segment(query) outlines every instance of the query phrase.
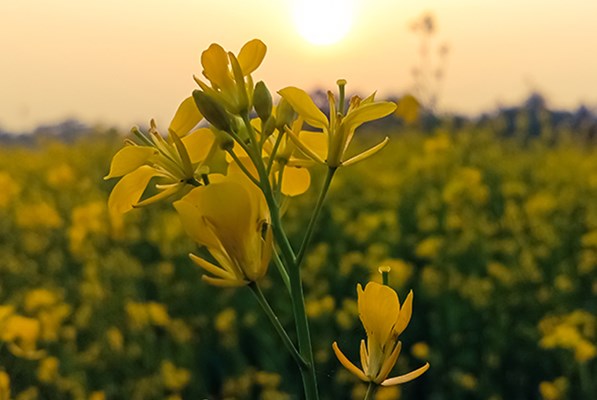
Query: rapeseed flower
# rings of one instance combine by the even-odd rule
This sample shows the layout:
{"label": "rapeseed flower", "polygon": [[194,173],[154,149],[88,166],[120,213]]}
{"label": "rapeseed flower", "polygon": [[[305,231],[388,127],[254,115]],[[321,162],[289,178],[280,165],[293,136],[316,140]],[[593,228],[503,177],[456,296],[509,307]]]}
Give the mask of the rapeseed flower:
{"label": "rapeseed flower", "polygon": [[272,235],[269,211],[264,197],[259,188],[238,171],[210,184],[194,189],[174,205],[180,216],[183,226],[190,237],[201,246],[205,246],[217,264],[191,254],[191,260],[214,276],[203,275],[202,279],[211,285],[231,287],[242,286],[259,280],[266,274],[272,251]]}
{"label": "rapeseed flower", "polygon": [[[219,147],[214,133],[209,128],[201,128],[191,131],[203,117],[194,104],[193,98],[189,97],[180,105],[169,127],[167,140],[161,136],[154,121],[151,122],[148,136],[136,129],[132,129],[139,143],[127,139],[127,145],[113,156],[109,174],[103,179],[122,177],[109,196],[108,206],[112,217],[119,216],[137,207],[148,205],[176,194],[184,194],[194,187],[199,186],[209,173],[225,172],[226,166],[225,154]],[[156,187],[159,192],[143,200],[140,199],[153,178],[160,180]]]}
{"label": "rapeseed flower", "polygon": [[365,382],[372,382],[377,385],[388,386],[405,383],[415,379],[424,373],[429,367],[429,363],[407,374],[387,379],[398,358],[402,345],[398,338],[407,326],[411,318],[413,295],[412,290],[401,307],[395,291],[389,287],[375,282],[369,282],[364,290],[359,283],[357,287],[359,315],[367,334],[367,343],[362,339],[360,350],[362,370],[355,366],[341,351],[335,341],[332,346],[335,353],[342,365],[352,373]]}
{"label": "rapeseed flower", "polygon": [[[254,87],[251,75],[260,65],[264,59],[267,48],[263,42],[254,38],[243,46],[237,56],[230,52],[226,52],[220,45],[213,43],[201,54],[202,73],[212,86],[210,86],[197,77],[193,78],[202,89],[203,93],[225,110],[235,115],[239,115],[250,110],[252,106]],[[209,104],[198,101],[197,106],[205,113],[206,119],[215,125],[219,125],[217,121],[211,121],[209,107],[204,111],[203,107]]]}
{"label": "rapeseed flower", "polygon": [[[348,166],[371,156],[383,148],[389,140],[387,136],[382,142],[359,154],[347,159],[345,156],[356,129],[364,123],[382,118],[392,113],[396,108],[396,104],[384,101],[376,102],[374,99],[375,93],[362,100],[359,96],[353,96],[349,103],[348,109],[345,114],[343,100],[337,105],[335,97],[332,93],[328,91],[328,98],[330,114],[329,119],[315,104],[306,92],[296,87],[286,87],[278,92],[310,126],[322,130],[301,138],[296,130],[287,129],[288,134],[293,138],[297,146],[309,157],[322,164],[326,164],[331,168],[336,168],[342,166]],[[345,82],[339,81],[342,95]]]}

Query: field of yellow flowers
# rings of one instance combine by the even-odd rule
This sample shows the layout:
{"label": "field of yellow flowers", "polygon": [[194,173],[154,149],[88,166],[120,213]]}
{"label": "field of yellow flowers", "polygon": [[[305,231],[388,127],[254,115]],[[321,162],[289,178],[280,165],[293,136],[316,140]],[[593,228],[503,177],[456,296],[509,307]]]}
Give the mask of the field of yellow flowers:
{"label": "field of yellow flowers", "polygon": [[[403,298],[411,288],[416,293],[414,317],[404,336],[407,351],[399,358],[398,369],[409,370],[428,359],[432,367],[424,376],[406,386],[380,389],[376,399],[589,399],[597,390],[597,150],[564,137],[555,142],[498,138],[482,130],[441,131],[428,135],[409,133],[393,134],[389,146],[377,157],[337,174],[304,270],[308,314],[311,321],[318,378],[323,398],[362,398],[367,387],[338,365],[330,344],[335,341],[356,360],[356,344],[363,334],[357,315],[354,282],[379,281],[377,266],[390,265],[390,283]],[[0,149],[0,399],[32,400],[37,399],[290,399],[301,384],[291,357],[276,349],[278,339],[247,289],[216,289],[201,282],[201,273],[186,256],[193,245],[184,233],[174,209],[166,205],[130,212],[124,221],[109,221],[106,201],[113,183],[104,181],[111,158],[124,139],[113,133],[94,133],[68,144],[47,138],[31,147],[7,146]],[[287,232],[300,232],[315,199],[308,194],[286,211]],[[273,269],[263,283],[264,291],[283,282]],[[291,324],[290,310],[279,309],[283,324]],[[288,302],[277,302],[273,291],[270,303],[279,308]],[[361,137],[376,136],[378,132],[364,132]]]}

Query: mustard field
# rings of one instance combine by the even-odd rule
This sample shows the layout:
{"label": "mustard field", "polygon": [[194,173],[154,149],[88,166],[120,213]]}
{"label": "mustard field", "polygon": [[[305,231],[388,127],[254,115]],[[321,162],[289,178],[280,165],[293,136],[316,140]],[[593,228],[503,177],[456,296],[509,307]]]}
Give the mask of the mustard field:
{"label": "mustard field", "polygon": [[[564,135],[556,140],[500,138],[481,128],[460,130],[440,129],[433,134],[390,132],[391,143],[373,159],[338,171],[303,268],[307,312],[311,325],[317,376],[323,399],[360,399],[367,387],[340,366],[330,347],[335,340],[352,360],[358,359],[358,344],[364,333],[358,317],[355,282],[380,281],[379,265],[391,266],[389,283],[403,299],[411,288],[415,292],[413,317],[402,339],[404,346],[395,370],[408,371],[428,360],[432,367],[420,378],[406,385],[379,389],[376,399],[547,399],[591,399],[597,391],[597,148]],[[122,221],[108,218],[107,199],[114,182],[102,180],[124,138],[112,132],[96,132],[67,143],[46,138],[31,146],[3,145],[0,149],[0,400],[67,399],[88,400],[217,399],[291,399],[302,390],[299,373],[248,288],[226,289],[212,287],[201,281],[201,272],[187,254],[200,251],[185,233],[173,207],[164,203],[127,213]],[[314,193],[297,197],[284,212],[285,227],[295,245],[314,204]],[[284,281],[273,267],[261,285],[289,333],[294,334],[290,307],[284,291],[270,290]],[[363,143],[389,132],[358,132]],[[324,172],[313,167],[314,185],[321,181]]]}

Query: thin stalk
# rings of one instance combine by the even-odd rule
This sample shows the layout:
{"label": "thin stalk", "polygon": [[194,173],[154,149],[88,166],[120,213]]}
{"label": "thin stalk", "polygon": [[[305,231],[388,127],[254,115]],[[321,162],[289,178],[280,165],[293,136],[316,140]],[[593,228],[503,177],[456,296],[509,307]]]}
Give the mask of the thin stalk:
{"label": "thin stalk", "polygon": [[284,344],[297,364],[301,369],[305,368],[307,364],[301,356],[289,337],[272,308],[271,307],[256,282],[250,282],[249,287],[255,296],[260,305],[282,340]]}
{"label": "thin stalk", "polygon": [[240,160],[233,150],[227,150],[228,152],[244,174],[256,185],[260,188],[260,182],[252,176],[252,175],[246,168]]}
{"label": "thin stalk", "polygon": [[316,223],[320,213],[326,196],[330,186],[332,180],[336,170],[336,168],[331,168],[331,166],[328,170],[313,213],[310,220],[304,237],[300,248],[296,258],[296,264],[300,267],[312,237]]}
{"label": "thin stalk", "polygon": [[287,271],[277,251],[274,249],[273,253],[273,257],[274,263],[276,266],[288,291],[289,293],[291,292],[290,283],[290,279]]}
{"label": "thin stalk", "polygon": [[366,394],[364,398],[364,400],[373,400],[377,387],[377,385],[373,382],[369,382],[369,383]]}
{"label": "thin stalk", "polygon": [[279,130],[278,133],[276,140],[272,149],[266,170],[268,176],[271,171],[276,154],[279,147],[284,134],[284,132]]}
{"label": "thin stalk", "polygon": [[[304,297],[300,272],[300,265],[295,262],[295,256],[289,241],[282,227],[279,209],[266,171],[263,163],[255,163],[262,185],[261,187],[269,207],[272,220],[272,228],[281,252],[282,259],[289,269],[292,305],[295,319],[300,354],[307,363],[300,369],[306,400],[318,400],[319,396],[318,393],[313,354],[308,322],[305,307]],[[248,115],[244,115],[243,120],[247,130],[252,131],[252,127]]]}

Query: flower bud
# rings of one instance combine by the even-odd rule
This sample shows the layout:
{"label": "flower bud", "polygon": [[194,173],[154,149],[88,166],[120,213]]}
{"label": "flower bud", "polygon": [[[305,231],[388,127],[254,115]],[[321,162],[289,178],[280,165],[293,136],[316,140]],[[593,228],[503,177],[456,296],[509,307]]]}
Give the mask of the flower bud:
{"label": "flower bud", "polygon": [[262,121],[266,121],[270,116],[272,112],[272,98],[271,94],[267,88],[263,81],[259,81],[255,86],[253,97],[253,102],[255,110],[257,114]]}
{"label": "flower bud", "polygon": [[263,136],[268,137],[273,133],[276,128],[276,118],[272,115],[269,116],[269,117],[262,126],[262,134]]}
{"label": "flower bud", "polygon": [[230,120],[226,111],[217,101],[202,91],[198,90],[193,90],[193,97],[198,108],[201,113],[205,118],[208,121],[215,127],[220,130],[228,132],[230,129]]}
{"label": "flower bud", "polygon": [[282,98],[281,99],[278,104],[276,111],[276,126],[280,131],[284,131],[284,126],[290,126],[296,118],[296,114],[294,110],[290,104],[286,99]]}

